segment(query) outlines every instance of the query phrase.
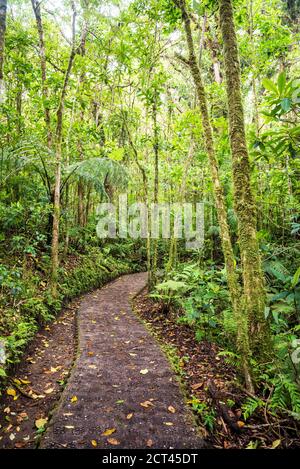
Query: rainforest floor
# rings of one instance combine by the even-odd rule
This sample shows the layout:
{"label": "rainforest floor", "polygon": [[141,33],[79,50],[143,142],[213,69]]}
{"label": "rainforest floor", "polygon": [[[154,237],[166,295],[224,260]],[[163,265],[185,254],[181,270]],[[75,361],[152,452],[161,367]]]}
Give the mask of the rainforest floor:
{"label": "rainforest floor", "polygon": [[288,419],[277,419],[262,411],[255,413],[245,422],[242,406],[249,395],[241,388],[235,368],[219,355],[220,349],[215,343],[204,340],[198,342],[191,327],[178,321],[178,312],[168,311],[164,305],[149,298],[146,289],[146,273],[122,276],[101,288],[72,301],[51,324],[44,327],[38,332],[19,365],[11,375],[0,401],[0,449],[41,448],[218,448],[222,449],[251,447],[270,448],[280,447],[291,448],[300,447],[297,432]]}
{"label": "rainforest floor", "polygon": [[[146,284],[146,274],[134,274],[123,276],[100,289],[84,296],[78,301],[69,306],[55,322],[37,335],[24,360],[12,377],[0,404],[2,448],[179,448],[202,448],[204,444],[189,408],[185,402],[176,376],[157,342],[132,311],[131,300]],[[76,338],[76,322],[78,331],[78,346]]]}
{"label": "rainforest floor", "polygon": [[57,316],[56,320],[40,329],[29,346],[19,365],[15,367],[3,395],[0,399],[0,448],[35,448],[44,428],[49,414],[60,397],[69,376],[71,368],[75,358],[77,346],[77,335],[76,318],[81,299],[73,301]]}
{"label": "rainforest floor", "polygon": [[293,420],[287,416],[277,416],[271,415],[264,409],[255,412],[245,421],[243,414],[243,405],[247,399],[256,397],[248,393],[241,385],[241,377],[237,376],[236,367],[227,363],[225,357],[218,354],[223,351],[217,344],[210,340],[197,341],[194,329],[188,325],[180,323],[180,311],[170,311],[164,303],[155,301],[148,296],[147,292],[143,292],[135,300],[134,310],[140,317],[142,321],[161,344],[173,364],[173,368],[180,378],[185,391],[186,399],[193,409],[197,422],[208,445],[217,449],[270,448],[299,448],[299,429]]}

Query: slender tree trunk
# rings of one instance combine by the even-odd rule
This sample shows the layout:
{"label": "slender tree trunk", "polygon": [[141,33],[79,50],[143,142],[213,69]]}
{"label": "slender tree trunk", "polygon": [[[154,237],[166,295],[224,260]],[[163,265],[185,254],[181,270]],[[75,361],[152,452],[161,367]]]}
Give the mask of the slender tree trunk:
{"label": "slender tree trunk", "polygon": [[232,247],[227,217],[227,213],[224,195],[220,179],[218,163],[215,151],[213,133],[209,115],[205,90],[202,79],[201,73],[197,62],[191,28],[190,18],[186,8],[186,4],[185,0],[173,0],[176,5],[181,9],[189,54],[188,60],[183,59],[190,68],[194,81],[197,93],[202,120],[204,143],[209,160],[218,219],[222,246],[224,256],[227,275],[227,279],[232,305],[233,311],[238,327],[238,335],[237,340],[243,363],[243,368],[245,380],[248,389],[253,391],[253,386],[251,378],[249,362],[250,354],[248,333],[247,326],[247,319],[241,297],[241,291],[236,270],[236,264]]}
{"label": "slender tree trunk", "polygon": [[[153,139],[154,161],[154,204],[158,203],[159,179],[159,137],[157,119],[157,92],[155,89],[155,96],[152,110],[153,130]],[[158,240],[154,238],[153,243],[153,247],[152,270],[152,276],[150,288],[156,283],[156,278],[158,258]]]}
{"label": "slender tree trunk", "polygon": [[214,78],[217,84],[221,84],[222,82],[221,72],[219,59],[218,58],[218,47],[219,45],[217,39],[214,34],[211,28],[208,25],[207,29],[208,31],[208,35],[207,44],[210,50],[212,59]]}
{"label": "slender tree trunk", "polygon": [[256,230],[256,209],[250,181],[250,169],[245,130],[243,107],[241,93],[239,56],[233,16],[233,12],[231,0],[219,0],[220,6],[220,21],[224,46],[225,68],[227,91],[232,158],[234,189],[234,200],[239,229],[239,242],[243,272],[243,280],[245,303],[248,318],[252,349],[256,357],[265,357],[270,348],[270,334],[268,324],[264,316],[266,298],[263,275]]}
{"label": "slender tree trunk", "polygon": [[[77,188],[78,202],[78,224],[80,227],[84,227],[85,222],[84,209],[84,184],[81,178],[80,178],[78,182]],[[80,161],[83,161],[83,152],[82,143],[79,139],[78,143],[78,147],[79,151]],[[83,118],[83,112],[81,115],[82,115]]]}
{"label": "slender tree trunk", "polygon": [[[85,223],[84,204],[84,184],[81,178],[78,183],[78,223],[80,227],[84,227]],[[86,38],[88,26],[86,20],[85,22],[84,31],[82,37],[81,43],[79,51],[80,54],[83,58],[85,55],[86,49]],[[78,142],[78,148],[81,162],[84,158],[82,141],[79,137]],[[85,71],[84,69],[80,75],[79,82],[79,89],[83,88],[85,79]],[[80,114],[80,118],[83,123],[84,120],[84,111],[82,110]]]}
{"label": "slender tree trunk", "polygon": [[4,56],[5,40],[6,24],[7,4],[7,0],[0,0],[0,81],[4,80],[3,79],[3,74]]}
{"label": "slender tree trunk", "polygon": [[42,91],[44,111],[44,118],[46,127],[47,135],[47,142],[48,148],[51,148],[52,144],[51,122],[50,117],[50,109],[48,101],[49,93],[47,83],[46,57],[44,36],[44,32],[41,14],[40,5],[40,0],[31,0],[32,5],[35,16],[39,39],[39,50],[41,70],[42,82]]}
{"label": "slender tree trunk", "polygon": [[147,222],[147,235],[146,246],[147,260],[148,286],[152,285],[152,272],[151,253],[151,249],[150,226],[149,208],[148,185],[148,181],[147,174],[145,168],[141,164],[138,157],[138,153],[136,148],[132,140],[127,121],[125,116],[123,114],[123,120],[127,135],[130,146],[133,152],[135,162],[141,174],[143,182],[143,200],[147,207],[147,215],[148,213]]}
{"label": "slender tree trunk", "polygon": [[[179,190],[179,194],[178,201],[181,206],[184,202],[186,190],[186,186],[187,178],[190,167],[193,160],[195,149],[195,143],[192,136],[189,149],[187,157],[184,164],[183,171],[183,175],[180,186]],[[169,255],[169,259],[166,268],[167,272],[170,272],[176,264],[177,260],[177,238],[175,238],[174,231],[170,241]]]}
{"label": "slender tree trunk", "polygon": [[[70,201],[70,185],[68,180],[65,189],[65,202],[67,213],[65,223],[65,228],[64,251],[64,258],[67,256],[69,247],[70,238],[69,227],[70,223],[70,219],[71,207],[69,207]],[[67,134],[66,141],[66,166],[70,165],[70,143],[71,133],[75,117],[76,108],[77,100],[77,94],[79,86],[79,78],[72,106],[70,122]]]}
{"label": "slender tree trunk", "polygon": [[61,176],[62,150],[62,133],[63,123],[64,103],[71,72],[76,53],[75,44],[75,36],[76,14],[75,6],[72,2],[73,12],[72,28],[73,34],[72,46],[63,85],[61,92],[59,104],[57,112],[57,121],[55,137],[56,137],[55,145],[56,163],[55,177],[54,196],[53,221],[52,239],[51,264],[51,287],[53,296],[57,295],[58,268],[59,266],[59,233],[60,211],[60,198]]}
{"label": "slender tree trunk", "polygon": [[5,47],[5,38],[6,26],[7,4],[7,0],[0,0],[0,103],[4,97],[5,92],[4,79],[3,69],[4,65]]}

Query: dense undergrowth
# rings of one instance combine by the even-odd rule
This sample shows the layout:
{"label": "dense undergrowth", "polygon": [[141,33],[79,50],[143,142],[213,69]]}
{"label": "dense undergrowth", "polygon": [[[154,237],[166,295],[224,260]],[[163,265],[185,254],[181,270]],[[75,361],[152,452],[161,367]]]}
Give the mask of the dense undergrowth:
{"label": "dense undergrowth", "polygon": [[[67,301],[83,293],[99,287],[122,274],[137,271],[144,268],[143,262],[140,257],[138,264],[135,257],[139,252],[139,245],[132,249],[132,243],[121,245],[115,244],[109,244],[89,247],[84,253],[74,251],[65,259],[60,269],[59,293],[56,299],[52,296],[48,281],[49,260],[47,255],[26,255],[21,266],[11,258],[6,259],[10,264],[0,264],[0,340],[1,346],[5,351],[6,360],[5,365],[0,367],[0,377],[5,378],[7,370],[20,361],[23,353],[41,325],[53,320]],[[144,253],[140,252],[142,258]]]}
{"label": "dense undergrowth", "polygon": [[[265,316],[271,327],[274,351],[265,363],[257,363],[252,357],[251,362],[256,391],[256,395],[247,395],[242,406],[243,416],[246,422],[255,412],[266,412],[279,418],[285,417],[300,421],[300,373],[299,356],[300,330],[299,323],[300,301],[300,270],[298,266],[299,256],[299,249],[294,242],[284,248],[270,244],[261,246],[264,257],[263,263],[265,274],[268,300]],[[194,330],[196,341],[203,342],[215,343],[221,349],[220,356],[239,373],[241,369],[241,361],[235,342],[237,325],[232,312],[227,284],[226,273],[222,265],[210,260],[205,260],[195,257],[177,264],[176,269],[166,275],[163,282],[159,283],[150,295],[155,301],[159,302],[166,315],[174,312],[177,324],[190,327]],[[204,419],[210,416],[208,429],[213,430],[211,420],[215,414],[213,408],[202,407],[199,402],[198,409]],[[239,381],[242,389],[243,378],[241,374]]]}

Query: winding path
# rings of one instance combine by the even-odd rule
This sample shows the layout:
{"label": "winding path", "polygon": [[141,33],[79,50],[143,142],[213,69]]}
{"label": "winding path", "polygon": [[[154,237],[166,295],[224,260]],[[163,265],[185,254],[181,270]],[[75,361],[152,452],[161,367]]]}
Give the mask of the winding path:
{"label": "winding path", "polygon": [[171,370],[168,362],[155,340],[147,331],[132,311],[130,303],[131,297],[139,292],[146,284],[146,274],[124,275],[101,289],[85,296],[80,306],[78,315],[79,345],[78,355],[69,380],[41,443],[40,448],[198,448],[202,447],[202,441],[193,426],[191,416],[187,410],[176,378]]}

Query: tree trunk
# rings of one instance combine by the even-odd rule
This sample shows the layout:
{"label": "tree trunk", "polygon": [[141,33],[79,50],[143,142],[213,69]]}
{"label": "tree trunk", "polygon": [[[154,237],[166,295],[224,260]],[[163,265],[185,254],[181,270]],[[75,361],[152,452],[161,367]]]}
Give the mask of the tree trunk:
{"label": "tree trunk", "polygon": [[[153,106],[152,110],[153,130],[153,139],[154,161],[154,204],[158,204],[159,179],[159,138],[157,120],[157,90],[155,90],[155,94]],[[156,282],[157,271],[158,255],[158,240],[154,238],[153,243],[153,249],[152,268],[151,283],[150,288],[154,286]]]}
{"label": "tree trunk", "polygon": [[5,48],[5,40],[6,24],[7,4],[7,0],[0,0],[0,103],[4,100],[5,94],[4,74],[3,71],[4,64]]}
{"label": "tree trunk", "polygon": [[46,57],[44,37],[44,33],[41,15],[40,6],[41,1],[37,0],[31,0],[33,9],[35,15],[38,33],[39,39],[39,50],[41,70],[42,84],[42,91],[44,111],[44,118],[46,127],[47,135],[47,142],[48,148],[51,148],[52,144],[51,122],[50,119],[50,110],[48,102],[48,95],[49,95],[47,83],[46,68]]}
{"label": "tree trunk", "polygon": [[3,78],[4,53],[5,43],[6,22],[7,4],[7,0],[0,0],[0,83],[2,82]]}
{"label": "tree trunk", "polygon": [[54,196],[53,219],[52,241],[51,262],[51,286],[53,297],[57,296],[58,266],[59,268],[59,233],[60,211],[60,197],[61,175],[62,149],[62,131],[63,123],[64,103],[71,71],[76,53],[75,46],[75,35],[76,13],[74,4],[72,2],[73,12],[73,18],[72,27],[73,35],[72,46],[69,58],[68,66],[66,71],[57,112],[56,139],[56,162],[55,177]]}
{"label": "tree trunk", "polygon": [[250,181],[250,167],[246,140],[243,107],[241,93],[239,57],[233,15],[231,0],[220,0],[220,21],[224,46],[225,69],[228,105],[234,188],[234,200],[239,229],[239,243],[242,263],[244,292],[252,349],[256,357],[265,357],[270,348],[270,334],[268,324],[264,316],[266,297],[265,293],[264,282],[256,230],[256,209]]}
{"label": "tree trunk", "polygon": [[222,248],[224,256],[227,275],[227,279],[232,305],[233,311],[238,327],[238,334],[237,341],[239,350],[242,358],[245,381],[248,389],[253,391],[253,387],[250,372],[249,360],[250,356],[249,342],[247,326],[247,319],[241,298],[241,291],[236,270],[236,264],[232,247],[227,217],[227,213],[224,195],[220,179],[219,168],[214,145],[213,133],[209,115],[205,91],[200,70],[196,58],[191,28],[190,19],[186,7],[185,0],[173,0],[176,5],[181,9],[184,25],[189,54],[188,60],[184,59],[185,63],[189,66],[194,80],[201,114],[205,147],[208,155],[213,185],[213,189],[216,206],[221,238]]}

